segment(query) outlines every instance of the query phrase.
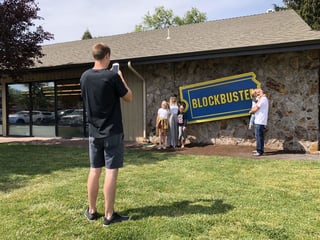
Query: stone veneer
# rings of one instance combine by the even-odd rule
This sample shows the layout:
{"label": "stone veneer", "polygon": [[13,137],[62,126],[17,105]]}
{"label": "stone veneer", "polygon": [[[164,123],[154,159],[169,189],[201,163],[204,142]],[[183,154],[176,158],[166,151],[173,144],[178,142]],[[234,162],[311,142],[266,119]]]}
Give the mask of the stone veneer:
{"label": "stone veneer", "polygon": [[[269,117],[266,135],[266,147],[274,149],[310,152],[318,150],[319,132],[319,83],[320,55],[319,51],[296,52],[249,56],[211,59],[207,60],[190,61],[162,64],[152,64],[144,67],[143,72],[146,80],[147,102],[147,135],[154,136],[157,111],[162,99],[168,99],[173,94],[179,95],[179,86],[191,84],[249,72],[254,72],[263,89],[269,97]],[[250,116],[195,124],[191,124],[187,127],[188,141],[198,143],[245,145],[255,146],[254,131],[247,129]],[[152,138],[154,142],[157,138]]]}

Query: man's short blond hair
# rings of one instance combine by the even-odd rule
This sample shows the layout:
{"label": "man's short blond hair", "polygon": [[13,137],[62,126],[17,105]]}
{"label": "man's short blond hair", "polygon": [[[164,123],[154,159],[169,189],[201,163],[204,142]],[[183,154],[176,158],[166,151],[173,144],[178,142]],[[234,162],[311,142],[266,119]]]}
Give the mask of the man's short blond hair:
{"label": "man's short blond hair", "polygon": [[94,45],[92,49],[92,54],[94,59],[97,60],[103,60],[101,59],[105,58],[105,56],[109,54],[110,56],[111,51],[109,47],[106,44],[102,43],[98,43]]}

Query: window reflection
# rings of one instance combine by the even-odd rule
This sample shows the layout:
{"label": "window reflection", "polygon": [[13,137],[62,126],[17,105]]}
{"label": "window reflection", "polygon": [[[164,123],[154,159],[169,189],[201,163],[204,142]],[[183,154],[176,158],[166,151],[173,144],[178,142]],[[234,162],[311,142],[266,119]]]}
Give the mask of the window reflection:
{"label": "window reflection", "polygon": [[30,125],[29,127],[30,119],[30,114],[29,116],[30,108],[30,103],[29,84],[9,84],[8,87],[8,127],[9,135],[30,136]]}
{"label": "window reflection", "polygon": [[87,136],[86,114],[83,109],[79,79],[54,82],[35,82],[23,84],[8,84],[8,135],[17,136],[39,136],[50,137],[54,136],[69,137],[80,137]]}
{"label": "window reflection", "polygon": [[81,95],[80,84],[78,79],[74,80],[64,81],[57,82],[58,118],[58,130],[59,136],[66,137],[81,137],[86,136],[84,128],[84,120],[86,115],[83,111],[83,104],[81,99]]}
{"label": "window reflection", "polygon": [[0,135],[3,135],[2,128],[2,121],[3,123],[2,118],[2,86],[0,83]]}
{"label": "window reflection", "polygon": [[31,87],[32,109],[33,107],[32,116],[32,132],[33,136],[44,136],[46,137],[55,136],[55,124],[56,120],[55,116],[54,91],[54,82],[36,82],[32,83]]}
{"label": "window reflection", "polygon": [[55,110],[54,99],[54,82],[33,82],[35,83],[21,84],[8,84],[8,113],[9,135],[30,136],[39,136],[50,137],[55,136],[55,115],[54,108]]}

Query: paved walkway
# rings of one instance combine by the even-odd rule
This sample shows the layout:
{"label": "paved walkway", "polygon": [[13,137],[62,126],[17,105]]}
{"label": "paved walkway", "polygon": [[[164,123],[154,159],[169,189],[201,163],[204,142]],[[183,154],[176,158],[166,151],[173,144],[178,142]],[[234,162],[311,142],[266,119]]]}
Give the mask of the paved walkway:
{"label": "paved walkway", "polygon": [[54,139],[62,139],[62,138],[42,137],[0,137],[0,143],[18,142],[24,142],[41,141],[48,141]]}
{"label": "paved walkway", "polygon": [[58,137],[0,137],[0,144],[3,143],[10,143],[14,142],[21,143],[38,143],[43,142],[45,145],[46,141],[49,145],[49,143],[56,144],[60,143],[62,144],[66,142],[72,142],[83,141],[87,141],[87,138],[72,138],[70,139]]}

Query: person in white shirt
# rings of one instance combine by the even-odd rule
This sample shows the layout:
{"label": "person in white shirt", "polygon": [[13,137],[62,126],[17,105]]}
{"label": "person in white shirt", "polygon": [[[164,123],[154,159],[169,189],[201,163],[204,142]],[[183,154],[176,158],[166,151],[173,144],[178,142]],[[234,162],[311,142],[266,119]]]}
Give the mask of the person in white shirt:
{"label": "person in white shirt", "polygon": [[254,122],[255,126],[256,148],[256,152],[252,154],[255,156],[260,156],[264,154],[264,131],[265,127],[267,124],[268,118],[269,104],[267,96],[264,93],[262,89],[257,89],[256,92],[257,92],[257,96],[259,99],[256,105],[251,109],[250,114],[254,113],[255,114],[255,118]]}
{"label": "person in white shirt", "polygon": [[163,100],[161,103],[161,108],[159,108],[157,113],[156,128],[157,134],[159,137],[159,144],[158,149],[166,149],[167,143],[168,124],[169,113],[168,104],[166,100]]}

